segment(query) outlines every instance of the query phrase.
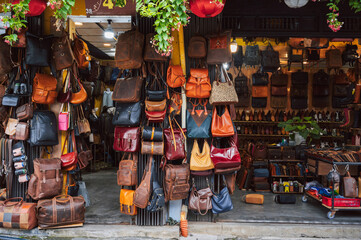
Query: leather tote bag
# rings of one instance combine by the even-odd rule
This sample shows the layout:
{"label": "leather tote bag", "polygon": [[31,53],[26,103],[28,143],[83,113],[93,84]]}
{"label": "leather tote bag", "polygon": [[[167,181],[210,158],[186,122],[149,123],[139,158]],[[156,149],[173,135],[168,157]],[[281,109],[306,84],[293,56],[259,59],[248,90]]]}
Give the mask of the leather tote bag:
{"label": "leather tote bag", "polygon": [[131,103],[140,101],[141,96],[141,92],[143,84],[143,79],[140,75],[135,77],[122,78],[118,78],[115,84],[112,97],[112,100],[116,102],[127,103]]}
{"label": "leather tote bag", "polygon": [[119,163],[119,168],[117,172],[117,184],[121,186],[133,186],[137,185],[138,181],[137,180],[137,174],[138,158],[137,154],[130,154],[124,153],[122,158],[120,162]]}
{"label": "leather tote bag", "polygon": [[54,113],[50,111],[35,110],[33,114],[33,117],[30,122],[30,137],[29,142],[31,146],[53,146],[59,144],[58,139],[58,126],[56,117]]}
{"label": "leather tote bag", "polygon": [[191,58],[205,58],[207,54],[207,42],[205,38],[201,36],[192,36],[189,42],[188,49],[188,57]]}
{"label": "leather tote bag", "polygon": [[[18,228],[27,230],[31,230],[37,226],[36,209],[36,203],[32,203],[24,202],[22,197],[17,197],[15,198],[10,198],[4,201],[0,201],[0,215],[4,216],[1,220],[0,221],[0,225],[5,228],[11,228],[15,229]],[[9,216],[8,218],[5,216]]]}
{"label": "leather tote bag", "polygon": [[142,112],[142,104],[141,102],[138,102],[134,103],[126,103],[118,104],[112,121],[112,124],[118,126],[125,126],[130,127],[139,126]]}
{"label": "leather tote bag", "polygon": [[135,30],[131,30],[119,35],[116,45],[115,59],[117,67],[121,69],[137,69],[141,67],[143,62],[143,57],[144,35],[136,29]]}
{"label": "leather tote bag", "polygon": [[25,62],[27,65],[31,65],[40,67],[44,67],[49,66],[50,61],[51,53],[52,36],[44,36],[40,37],[32,34],[28,32],[26,32],[26,45]]}
{"label": "leather tote bag", "polygon": [[358,196],[357,187],[356,179],[352,177],[351,176],[349,171],[347,171],[347,173],[345,177],[343,177],[344,187],[344,197],[352,198],[356,198]]}
{"label": "leather tote bag", "polygon": [[212,208],[212,205],[211,198],[213,195],[213,193],[210,187],[204,188],[206,189],[197,190],[194,183],[190,194],[189,199],[188,209],[192,211],[197,212],[201,215],[203,216],[207,214],[209,210],[213,209]]}
{"label": "leather tote bag", "polygon": [[206,109],[206,106],[204,106],[204,109],[199,109],[195,110],[194,108],[192,109],[187,109],[187,134],[188,138],[210,138],[211,136],[212,111]]}
{"label": "leather tote bag", "polygon": [[221,169],[239,167],[241,164],[241,157],[236,144],[234,137],[230,138],[229,137],[228,143],[229,147],[223,148],[218,147],[214,146],[213,141],[212,139],[210,154],[211,158],[211,159],[215,168],[217,169]]}
{"label": "leather tote bag", "polygon": [[225,177],[223,174],[222,177],[224,182],[224,186],[218,194],[214,193],[212,197],[211,196],[212,206],[212,213],[217,214],[227,212],[232,210],[233,208],[233,206],[228,188],[226,182]]}
{"label": "leather tote bag", "polygon": [[146,168],[144,171],[142,179],[139,185],[135,190],[133,202],[135,206],[143,209],[147,207],[149,199],[150,199],[152,188],[151,190],[151,186],[152,168],[154,168],[154,161],[153,156],[149,156]]}
{"label": "leather tote bag", "polygon": [[190,98],[209,98],[211,93],[211,85],[209,76],[208,69],[190,69],[190,76],[187,83],[186,84],[186,96]]}
{"label": "leather tote bag", "polygon": [[254,67],[260,64],[261,60],[260,52],[259,50],[259,46],[257,45],[252,45],[254,46],[247,45],[246,48],[244,57],[244,61],[245,65],[249,66]]}
{"label": "leather tote bag", "polygon": [[[185,133],[187,132],[187,129],[182,129],[176,120],[175,119],[172,121],[170,121],[170,128],[164,129],[165,146],[165,156],[167,160],[173,160],[182,159],[186,158],[186,153],[185,149],[186,137]],[[172,122],[176,122],[176,128],[174,125]]]}
{"label": "leather tote bag", "polygon": [[229,62],[233,61],[232,60],[232,56],[229,45],[230,43],[231,33],[232,32],[228,31],[221,34],[214,36],[212,36],[208,37],[208,44],[207,63],[210,64],[221,64]]}
{"label": "leather tote bag", "polygon": [[255,86],[267,86],[269,82],[269,75],[265,72],[261,72],[259,71],[253,74],[252,75],[252,85]]}
{"label": "leather tote bag", "polygon": [[194,140],[194,142],[191,154],[190,161],[190,170],[193,171],[205,171],[209,170],[214,169],[214,166],[211,160],[210,155],[210,148],[206,140],[205,142],[204,140],[202,152],[200,152],[199,146],[197,140]]}
{"label": "leather tote bag", "polygon": [[212,123],[211,128],[212,136],[215,137],[226,137],[233,136],[234,134],[234,128],[232,120],[227,107],[224,107],[224,112],[220,117],[217,113],[217,109],[218,108],[214,107],[212,115]]}
{"label": "leather tote bag", "polygon": [[271,82],[271,85],[274,86],[287,86],[288,82],[288,75],[281,72],[281,71],[277,71],[273,73],[270,78]]}
{"label": "leather tote bag", "polygon": [[268,44],[268,45],[265,51],[261,51],[261,62],[262,70],[266,72],[274,72],[280,67],[279,52],[275,51],[274,50],[271,44]]}
{"label": "leather tote bag", "polygon": [[115,151],[130,152],[135,152],[139,151],[140,147],[140,131],[138,127],[129,128],[125,127],[115,127],[114,133],[114,137],[113,148]]}
{"label": "leather tote bag", "polygon": [[75,60],[75,58],[73,52],[71,48],[71,44],[68,36],[66,34],[65,36],[56,38],[53,39],[53,42],[51,47],[52,51],[52,57],[54,61],[57,72],[63,69],[68,68],[72,66]]}
{"label": "leather tote bag", "polygon": [[[233,104],[238,102],[238,97],[233,84],[223,66],[221,66],[221,70],[219,74],[216,75],[216,79],[212,84],[212,89],[211,94],[209,100],[210,104],[214,105],[219,104],[224,105]],[[220,80],[220,76],[219,75],[224,78],[225,82],[221,82]]]}

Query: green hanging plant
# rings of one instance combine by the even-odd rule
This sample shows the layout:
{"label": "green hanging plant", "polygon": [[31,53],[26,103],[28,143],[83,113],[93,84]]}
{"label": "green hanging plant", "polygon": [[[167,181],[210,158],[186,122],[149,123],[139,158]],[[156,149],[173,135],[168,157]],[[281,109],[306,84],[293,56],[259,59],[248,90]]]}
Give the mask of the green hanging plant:
{"label": "green hanging plant", "polygon": [[75,0],[49,0],[47,4],[50,8],[54,10],[55,8],[54,15],[55,19],[56,17],[56,22],[55,24],[57,28],[57,30],[60,30],[61,25],[63,25],[66,21],[69,14],[70,16],[72,12],[72,8],[75,4]]}

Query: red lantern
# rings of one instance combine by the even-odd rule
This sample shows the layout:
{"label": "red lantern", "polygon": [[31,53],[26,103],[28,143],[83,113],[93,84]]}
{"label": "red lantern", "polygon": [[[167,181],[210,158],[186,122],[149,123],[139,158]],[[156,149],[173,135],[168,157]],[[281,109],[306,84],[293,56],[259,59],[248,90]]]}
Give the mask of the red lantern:
{"label": "red lantern", "polygon": [[[29,4],[29,12],[25,15],[28,17],[38,16],[41,15],[46,8],[47,6],[47,1],[45,0],[31,0]],[[15,4],[18,4],[20,0],[15,0],[11,3]]]}
{"label": "red lantern", "polygon": [[221,13],[224,7],[226,0],[223,0],[222,3],[221,3],[216,0],[190,0],[189,2],[190,6],[190,10],[197,16],[203,18],[207,18],[214,17]]}

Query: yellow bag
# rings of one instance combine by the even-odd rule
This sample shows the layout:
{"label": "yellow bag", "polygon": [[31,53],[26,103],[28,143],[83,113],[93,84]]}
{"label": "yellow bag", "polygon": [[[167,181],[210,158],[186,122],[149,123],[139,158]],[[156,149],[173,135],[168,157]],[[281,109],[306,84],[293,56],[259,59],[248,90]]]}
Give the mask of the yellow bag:
{"label": "yellow bag", "polygon": [[131,215],[132,216],[137,214],[137,209],[134,205],[133,203],[134,195],[135,190],[121,189],[120,194],[120,212],[127,215]]}
{"label": "yellow bag", "polygon": [[191,153],[190,164],[190,170],[195,171],[204,171],[212,169],[214,169],[214,166],[211,160],[210,155],[210,148],[207,142],[208,141],[204,141],[203,149],[201,153],[199,152],[199,148],[197,140],[194,140],[193,148]]}
{"label": "yellow bag", "polygon": [[244,196],[243,196],[242,200],[246,202],[247,203],[254,204],[258,204],[262,205],[264,201],[264,195],[258,194],[248,194]]}

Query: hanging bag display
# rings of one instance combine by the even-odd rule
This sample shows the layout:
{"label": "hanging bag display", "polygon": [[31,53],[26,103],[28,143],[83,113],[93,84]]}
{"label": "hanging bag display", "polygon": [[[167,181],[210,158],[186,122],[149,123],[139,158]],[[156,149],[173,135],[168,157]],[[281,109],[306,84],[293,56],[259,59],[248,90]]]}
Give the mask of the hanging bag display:
{"label": "hanging bag display", "polygon": [[206,140],[205,142],[204,140],[202,152],[200,152],[199,146],[197,140],[194,140],[194,142],[191,154],[190,161],[190,170],[193,171],[205,171],[209,170],[214,169],[214,166],[211,160],[210,153],[210,148]]}
{"label": "hanging bag display", "polygon": [[[213,193],[209,186],[209,183],[208,187],[200,190],[197,190],[195,186],[194,179],[193,180],[193,184],[189,199],[188,209],[192,211],[196,212],[203,216],[207,214],[210,209],[211,211],[212,207],[212,203],[211,198],[213,195]],[[208,183],[208,179],[207,178],[207,183]]]}
{"label": "hanging bag display", "polygon": [[54,113],[50,111],[34,110],[33,117],[30,121],[30,138],[29,142],[31,146],[51,146],[58,145],[58,126],[56,117]]}
{"label": "hanging bag display", "polygon": [[87,167],[89,163],[93,160],[93,157],[92,150],[89,149],[87,144],[85,143],[83,138],[81,136],[80,138],[81,140],[79,144],[78,153],[78,165],[80,169],[83,169]]}
{"label": "hanging bag display", "polygon": [[234,137],[230,138],[229,137],[228,145],[229,143],[229,147],[225,148],[220,148],[213,145],[213,138],[212,140],[210,152],[211,159],[216,169],[221,169],[239,167],[241,163],[241,159],[237,146],[235,142]]}
{"label": "hanging bag display", "polygon": [[[186,141],[186,137],[185,133],[188,131],[185,129],[181,128],[177,121],[174,119],[171,120],[169,116],[169,122],[170,128],[164,129],[165,146],[165,156],[167,160],[172,161],[170,160],[185,159],[186,157],[185,145]],[[176,123],[175,125],[172,123]],[[176,126],[177,128],[173,127]]]}
{"label": "hanging bag display", "polygon": [[[209,100],[210,104],[214,105],[219,104],[224,105],[233,104],[238,102],[238,97],[236,92],[232,81],[230,80],[228,75],[225,69],[221,65],[221,69],[219,73],[217,70],[218,74],[216,74],[216,79],[212,84],[212,89],[211,94]],[[220,82],[220,77],[224,78],[225,82]],[[217,67],[218,71],[220,69]]]}
{"label": "hanging bag display", "polygon": [[233,209],[233,206],[229,191],[227,187],[227,185],[226,180],[224,175],[222,175],[224,186],[218,194],[214,193],[213,194],[212,198],[211,196],[212,206],[212,213],[216,214],[223,213],[230,211]]}
{"label": "hanging bag display", "polygon": [[87,118],[85,117],[83,109],[81,105],[80,105],[77,110],[78,116],[77,120],[77,124],[79,132],[79,134],[87,134],[91,132],[90,124]]}
{"label": "hanging bag display", "polygon": [[190,76],[186,85],[186,96],[190,98],[209,98],[211,93],[211,85],[209,76],[208,69],[190,69]]}
{"label": "hanging bag display", "polygon": [[130,154],[124,153],[122,158],[120,162],[119,163],[119,168],[117,172],[117,184],[121,186],[133,186],[137,185],[138,181],[137,180],[137,174],[138,158],[137,154]]}
{"label": "hanging bag display", "polygon": [[[188,138],[210,138],[211,136],[212,111],[211,110],[207,110],[207,106],[208,100],[202,101],[200,99],[198,104],[193,104],[192,102],[190,103],[194,106],[193,107],[192,109],[187,109],[187,134]],[[197,105],[203,107],[203,109],[196,109]]]}
{"label": "hanging bag display", "polygon": [[141,67],[143,62],[143,57],[144,35],[136,29],[135,30],[131,30],[124,33],[120,34],[117,40],[116,46],[115,59],[117,67],[121,69],[137,69]]}
{"label": "hanging bag display", "polygon": [[279,52],[275,51],[274,50],[271,44],[268,44],[268,45],[265,51],[261,51],[261,62],[262,70],[265,72],[274,72],[280,67]]}
{"label": "hanging bag display", "polygon": [[224,112],[220,117],[217,113],[217,107],[213,107],[212,120],[211,130],[213,138],[214,137],[226,137],[233,136],[234,134],[234,128],[232,120],[227,107],[224,107]]}
{"label": "hanging bag display", "polygon": [[133,202],[135,206],[143,209],[147,207],[149,199],[150,199],[152,188],[151,182],[152,176],[152,168],[154,168],[154,161],[153,156],[149,156],[148,159],[146,168],[144,170],[143,176],[141,181],[139,185],[136,189],[134,194],[134,198]]}
{"label": "hanging bag display", "polygon": [[130,152],[136,152],[139,150],[140,146],[140,129],[137,127],[132,127],[134,128],[128,127],[115,127],[114,134],[114,139],[113,148],[115,151]]}
{"label": "hanging bag display", "polygon": [[121,189],[120,194],[119,203],[120,201],[120,212],[127,215],[133,216],[137,215],[137,209],[135,205],[134,204],[134,195],[135,191],[133,190],[125,189]]}
{"label": "hanging bag display", "polygon": [[227,63],[232,61],[232,56],[229,45],[230,43],[231,33],[232,32],[228,31],[221,34],[214,36],[212,36],[208,37],[208,42],[207,63],[209,64],[220,64]]}

